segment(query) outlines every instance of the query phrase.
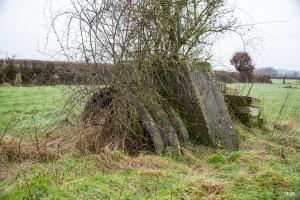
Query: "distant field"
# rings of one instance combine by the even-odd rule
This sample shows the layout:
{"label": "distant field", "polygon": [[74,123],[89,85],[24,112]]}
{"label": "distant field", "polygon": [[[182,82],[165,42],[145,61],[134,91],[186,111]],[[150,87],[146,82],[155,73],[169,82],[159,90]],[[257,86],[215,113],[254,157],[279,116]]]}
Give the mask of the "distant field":
{"label": "distant field", "polygon": [[[296,83],[300,84],[300,80],[290,79],[286,79],[286,84],[298,84]],[[272,79],[272,82],[275,84],[282,84],[283,83],[283,79]]]}
{"label": "distant field", "polygon": [[[263,102],[263,116],[267,119],[272,121],[276,119],[284,103],[287,97],[287,103],[283,110],[283,113],[281,117],[281,122],[294,122],[299,124],[300,120],[300,84],[295,80],[287,80],[287,84],[282,84],[282,80],[272,80],[274,84],[254,84],[249,95],[261,99]],[[242,95],[246,95],[251,87],[251,84],[231,84],[230,87],[234,87],[241,91]]]}

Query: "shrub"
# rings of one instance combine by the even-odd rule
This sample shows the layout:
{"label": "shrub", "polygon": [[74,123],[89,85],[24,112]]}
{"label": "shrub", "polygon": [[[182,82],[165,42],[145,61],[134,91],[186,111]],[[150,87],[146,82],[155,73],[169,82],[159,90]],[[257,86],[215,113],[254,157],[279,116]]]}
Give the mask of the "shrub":
{"label": "shrub", "polygon": [[14,83],[16,79],[16,76],[18,72],[18,68],[17,66],[12,59],[6,59],[4,62],[4,67],[2,73],[3,71],[3,81],[11,84],[15,84]]}
{"label": "shrub", "polygon": [[4,65],[4,61],[2,60],[0,60],[0,84],[3,84],[4,80],[3,81],[4,77],[3,73]]}

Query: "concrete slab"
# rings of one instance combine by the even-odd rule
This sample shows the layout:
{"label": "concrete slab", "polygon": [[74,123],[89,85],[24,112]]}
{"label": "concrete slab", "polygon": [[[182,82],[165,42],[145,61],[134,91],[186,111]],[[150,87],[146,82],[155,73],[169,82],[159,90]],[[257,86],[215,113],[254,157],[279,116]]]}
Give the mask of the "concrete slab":
{"label": "concrete slab", "polygon": [[243,96],[231,95],[227,95],[225,96],[225,100],[229,105],[236,106],[248,106],[260,108],[261,106],[261,100],[254,98],[255,97]]}
{"label": "concrete slab", "polygon": [[185,123],[189,133],[190,139],[197,143],[218,148],[224,148],[230,150],[234,150],[238,149],[238,140],[235,132],[233,128],[233,124],[230,117],[222,96],[219,90],[217,81],[213,73],[209,73],[205,70],[197,69],[193,66],[182,65],[178,70],[181,73],[171,75],[169,74],[165,81],[164,87],[165,91],[165,95],[174,107],[180,114],[181,117]]}
{"label": "concrete slab", "polygon": [[261,114],[261,109],[256,107],[246,106],[235,106],[237,107],[233,108],[235,113],[238,114],[243,115],[247,114],[253,117],[259,117]]}

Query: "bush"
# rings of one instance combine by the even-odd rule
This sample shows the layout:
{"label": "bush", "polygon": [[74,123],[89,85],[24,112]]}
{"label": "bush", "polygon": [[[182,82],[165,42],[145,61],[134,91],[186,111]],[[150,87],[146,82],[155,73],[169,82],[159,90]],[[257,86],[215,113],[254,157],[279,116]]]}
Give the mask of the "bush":
{"label": "bush", "polygon": [[11,59],[8,59],[4,61],[4,67],[2,73],[3,71],[3,81],[11,84],[15,84],[14,83],[16,79],[16,76],[18,72],[18,68],[15,62]]}
{"label": "bush", "polygon": [[3,71],[4,67],[4,61],[2,60],[0,60],[0,84],[3,84],[4,82],[3,78],[4,79]]}

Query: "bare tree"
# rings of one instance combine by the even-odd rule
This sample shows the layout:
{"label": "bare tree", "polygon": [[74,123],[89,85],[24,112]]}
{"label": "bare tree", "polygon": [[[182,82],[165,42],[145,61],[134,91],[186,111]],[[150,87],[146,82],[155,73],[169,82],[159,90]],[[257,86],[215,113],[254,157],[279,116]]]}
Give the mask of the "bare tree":
{"label": "bare tree", "polygon": [[253,73],[255,68],[251,57],[247,52],[235,52],[230,61],[233,66],[235,66],[236,70],[240,72],[241,76],[241,81],[244,82],[248,82],[252,81]]}
{"label": "bare tree", "polygon": [[[134,0],[86,0],[82,1],[76,0],[72,0],[69,10],[61,12],[53,16],[53,28],[57,35],[62,48],[65,54],[68,58],[98,63],[118,63],[130,60],[143,60],[157,54],[178,59],[207,59],[207,52],[204,51],[209,45],[213,43],[216,36],[224,31],[231,30],[235,22],[231,16],[232,10],[227,9],[225,0],[148,0],[144,1]],[[64,20],[68,19],[66,29],[63,34],[59,34],[55,23],[61,16]]]}

